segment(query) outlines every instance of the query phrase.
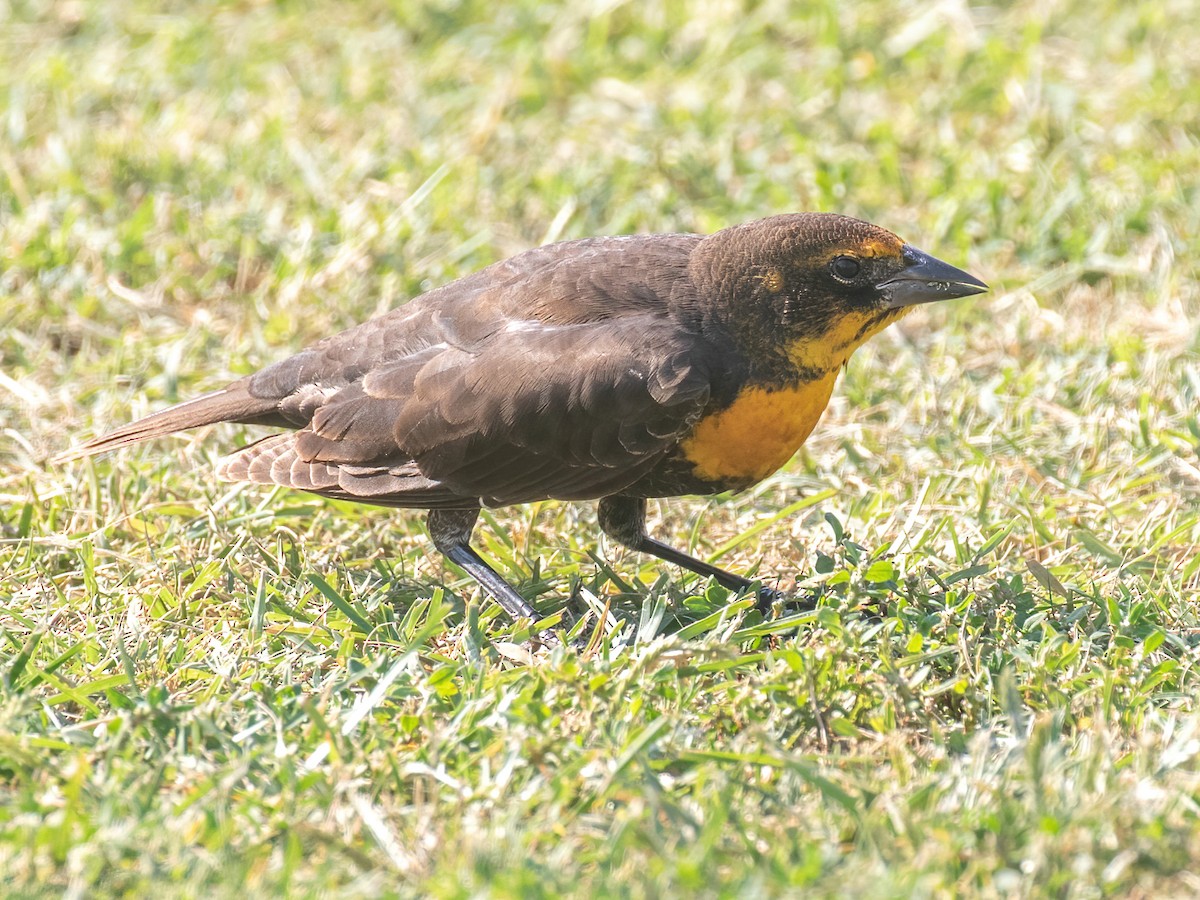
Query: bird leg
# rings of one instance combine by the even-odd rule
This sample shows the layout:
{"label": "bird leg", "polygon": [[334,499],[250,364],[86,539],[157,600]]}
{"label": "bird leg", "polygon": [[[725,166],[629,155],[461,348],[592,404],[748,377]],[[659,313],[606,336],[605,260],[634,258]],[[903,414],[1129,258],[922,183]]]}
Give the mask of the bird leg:
{"label": "bird leg", "polygon": [[537,619],[538,615],[525,599],[468,544],[480,512],[479,506],[466,509],[435,509],[429,511],[426,521],[428,532],[436,548],[448,559],[466,571],[505,611],[512,620],[524,618]]}
{"label": "bird leg", "polygon": [[[707,563],[649,537],[645,529],[646,499],[615,495],[601,498],[598,505],[599,524],[604,533],[621,544],[634,550],[652,555],[714,580],[727,589],[743,592],[754,587],[754,582]],[[765,613],[776,603],[786,598],[783,592],[759,586],[757,609]]]}

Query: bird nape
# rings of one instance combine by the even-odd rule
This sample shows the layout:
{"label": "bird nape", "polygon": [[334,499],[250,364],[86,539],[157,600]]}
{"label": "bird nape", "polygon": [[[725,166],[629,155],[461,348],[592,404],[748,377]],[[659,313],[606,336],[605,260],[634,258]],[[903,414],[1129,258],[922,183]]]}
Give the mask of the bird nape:
{"label": "bird nape", "polygon": [[[89,441],[58,459],[80,458],[199,426],[232,422],[286,429],[237,450],[218,464],[222,479],[276,485],[383,506],[427,509],[429,535],[439,551],[470,574],[512,617],[536,617],[531,605],[469,545],[481,508],[538,501],[599,499],[599,527],[618,542],[745,592],[753,583],[652,539],[644,528],[647,498],[744,490],[784,465],[810,434],[829,400],[839,370],[859,345],[920,303],[979,294],[988,288],[978,279],[914,248],[883,228],[839,215],[808,213],[769,217],[711,234],[660,234],[573,240],[529,250],[424,295],[205,396],[178,404]],[[760,601],[769,606],[780,594],[760,588]]]}

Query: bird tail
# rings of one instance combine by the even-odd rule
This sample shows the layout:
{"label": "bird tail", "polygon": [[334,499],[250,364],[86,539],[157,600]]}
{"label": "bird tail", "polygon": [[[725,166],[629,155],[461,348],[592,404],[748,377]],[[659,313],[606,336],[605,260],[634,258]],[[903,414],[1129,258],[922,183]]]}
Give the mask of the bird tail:
{"label": "bird tail", "polygon": [[52,461],[57,464],[68,462],[150,440],[184,430],[224,422],[251,422],[270,415],[276,409],[277,401],[252,397],[244,385],[236,383],[225,388],[173,406],[128,424],[111,432],[97,436],[86,442],[57,455]]}

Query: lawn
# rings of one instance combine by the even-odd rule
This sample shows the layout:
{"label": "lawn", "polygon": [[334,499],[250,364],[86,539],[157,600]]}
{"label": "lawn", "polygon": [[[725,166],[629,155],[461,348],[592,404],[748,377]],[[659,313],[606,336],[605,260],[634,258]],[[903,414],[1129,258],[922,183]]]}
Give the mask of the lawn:
{"label": "lawn", "polygon": [[[1162,896],[1200,893],[1200,53],[1200,8],[1194,0],[1016,0],[1012,3],[540,2],[16,2],[0,7],[0,894],[25,897],[478,896]],[[428,289],[543,241],[598,234],[699,230],[806,208],[872,219],[992,284],[990,295],[919,310],[854,357],[817,432],[785,469],[746,494],[651,504],[652,532],[723,566],[821,597],[816,611],[763,618],[717,586],[599,539],[593,504],[536,504],[487,514],[477,545],[550,621],[584,636],[586,651],[535,646],[427,543],[420,516],[213,481],[214,460],[258,431],[226,426],[63,467],[48,458],[92,434],[224,383]]]}

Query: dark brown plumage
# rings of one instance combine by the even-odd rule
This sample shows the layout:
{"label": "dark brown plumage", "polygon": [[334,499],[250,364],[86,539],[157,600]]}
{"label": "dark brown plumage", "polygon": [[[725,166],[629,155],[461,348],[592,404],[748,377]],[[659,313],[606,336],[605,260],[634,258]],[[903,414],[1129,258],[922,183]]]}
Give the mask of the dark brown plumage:
{"label": "dark brown plumage", "polygon": [[744,589],[750,582],[657,543],[644,534],[645,498],[743,489],[782,465],[803,442],[826,404],[838,370],[857,346],[917,303],[981,292],[982,282],[916,250],[878,226],[835,215],[799,214],[768,218],[706,236],[683,234],[593,238],[533,249],[450,284],[206,396],[175,406],[88,442],[63,458],[89,455],[194,427],[228,421],[292,429],[241,448],[219,464],[221,478],[285,486],[373,504],[430,509],[429,526],[436,547],[469,571],[514,616],[533,614],[530,606],[467,545],[479,508],[550,499],[601,499],[600,526],[618,541]]}

